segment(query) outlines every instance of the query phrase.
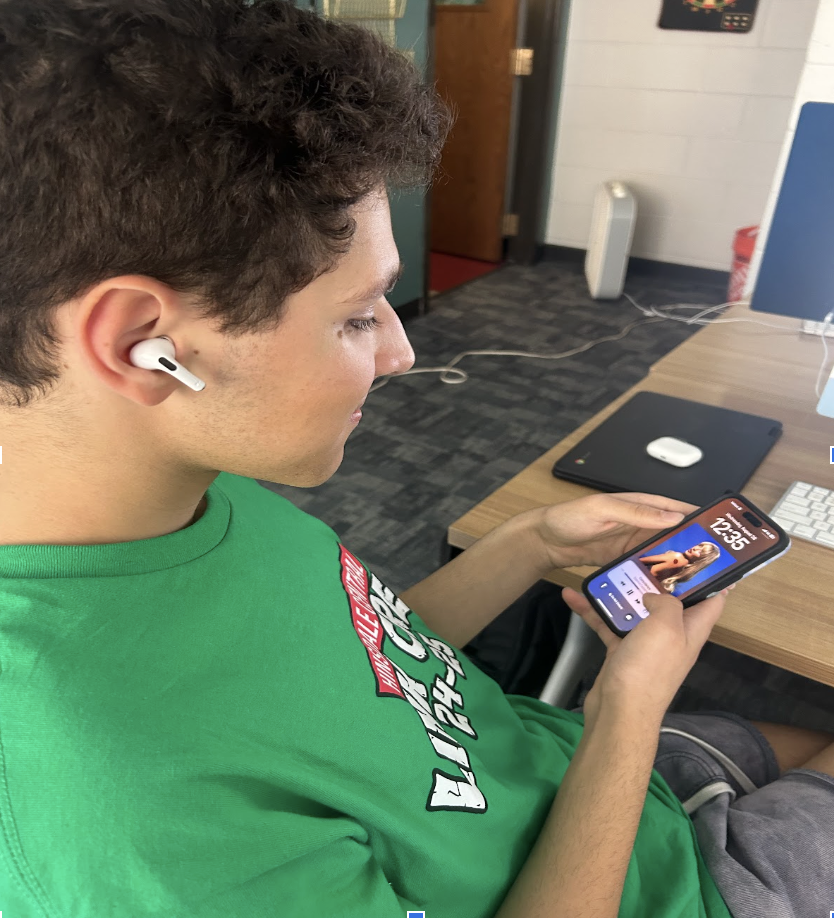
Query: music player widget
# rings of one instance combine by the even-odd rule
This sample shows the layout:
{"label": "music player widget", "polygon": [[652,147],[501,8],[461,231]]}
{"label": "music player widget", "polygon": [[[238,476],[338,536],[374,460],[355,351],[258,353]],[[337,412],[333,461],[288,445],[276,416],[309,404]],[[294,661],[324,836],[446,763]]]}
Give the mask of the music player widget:
{"label": "music player widget", "polygon": [[697,515],[680,530],[668,534],[592,580],[588,585],[589,592],[603,607],[616,627],[624,631],[633,629],[637,619],[645,618],[648,614],[643,605],[643,596],[649,592],[670,594],[682,599],[730,567],[762,553],[780,537],[766,525],[756,527],[741,515],[749,509],[734,498],[727,498]]}

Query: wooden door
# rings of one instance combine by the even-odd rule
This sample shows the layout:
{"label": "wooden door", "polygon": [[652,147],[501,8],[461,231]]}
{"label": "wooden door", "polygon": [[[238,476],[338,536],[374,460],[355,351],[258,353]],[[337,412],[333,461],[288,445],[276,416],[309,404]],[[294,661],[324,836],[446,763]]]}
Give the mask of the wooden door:
{"label": "wooden door", "polygon": [[442,163],[432,188],[431,215],[431,249],[438,252],[496,262],[502,258],[502,227],[510,135],[513,76],[511,72],[511,51],[515,47],[519,0],[485,0],[471,5],[437,5],[435,12],[435,76],[439,92],[457,110],[457,119],[443,152]]}

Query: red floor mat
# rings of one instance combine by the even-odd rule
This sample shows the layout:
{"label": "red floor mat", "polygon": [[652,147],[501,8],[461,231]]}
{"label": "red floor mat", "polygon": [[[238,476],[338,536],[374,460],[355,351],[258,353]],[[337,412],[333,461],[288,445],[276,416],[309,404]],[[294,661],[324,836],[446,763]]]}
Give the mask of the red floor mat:
{"label": "red floor mat", "polygon": [[430,290],[438,293],[452,288],[490,272],[498,268],[499,264],[438,253],[430,252]]}

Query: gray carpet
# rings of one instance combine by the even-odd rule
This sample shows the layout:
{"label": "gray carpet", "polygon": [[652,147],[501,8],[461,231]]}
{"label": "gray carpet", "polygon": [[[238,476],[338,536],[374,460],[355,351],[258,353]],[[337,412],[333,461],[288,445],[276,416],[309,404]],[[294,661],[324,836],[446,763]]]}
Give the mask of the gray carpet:
{"label": "gray carpet", "polygon": [[[345,544],[396,592],[400,593],[438,568],[447,526],[649,373],[650,365],[701,329],[676,322],[660,322],[634,328],[624,339],[597,345],[576,356],[556,361],[500,356],[466,357],[457,365],[470,376],[462,385],[445,385],[436,373],[396,377],[368,397],[362,422],[346,443],[344,464],[328,482],[312,490],[260,482],[333,527]],[[463,351],[493,349],[555,354],[617,332],[642,315],[627,300],[595,301],[589,297],[581,265],[546,261],[530,267],[511,265],[433,298],[430,313],[405,323],[417,358],[415,367],[443,366]],[[746,717],[834,731],[834,690],[714,645],[707,645],[672,707],[677,710],[732,710]],[[670,277],[630,274],[625,288],[641,305],[718,304],[725,300],[725,285],[688,283]]]}

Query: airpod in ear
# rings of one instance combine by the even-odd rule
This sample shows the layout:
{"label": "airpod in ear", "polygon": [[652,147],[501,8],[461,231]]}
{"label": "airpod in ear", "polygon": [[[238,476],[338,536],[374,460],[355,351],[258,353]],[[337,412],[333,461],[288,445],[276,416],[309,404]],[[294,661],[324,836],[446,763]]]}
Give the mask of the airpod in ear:
{"label": "airpod in ear", "polygon": [[154,338],[143,340],[132,347],[129,353],[129,360],[133,365],[143,369],[160,370],[167,373],[196,391],[204,390],[206,384],[176,361],[175,356],[176,352],[173,342],[166,335]]}

